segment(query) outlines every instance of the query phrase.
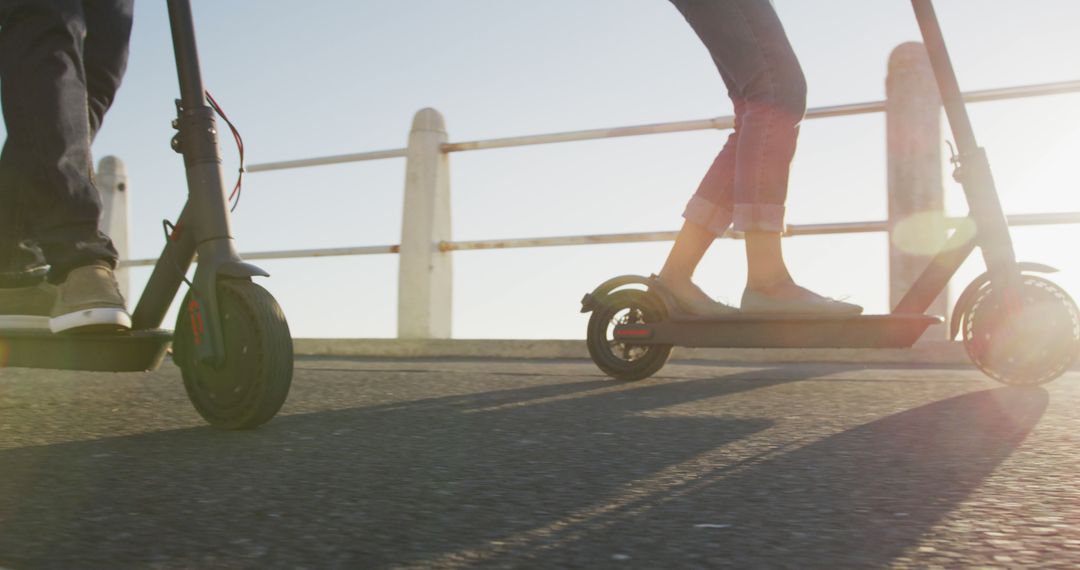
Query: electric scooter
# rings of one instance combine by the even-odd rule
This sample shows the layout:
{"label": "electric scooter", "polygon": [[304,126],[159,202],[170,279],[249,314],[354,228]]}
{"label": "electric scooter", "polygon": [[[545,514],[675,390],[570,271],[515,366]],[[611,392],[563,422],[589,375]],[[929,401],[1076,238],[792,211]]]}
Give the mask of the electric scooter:
{"label": "electric scooter", "polygon": [[672,296],[656,278],[626,275],[606,281],[582,299],[582,313],[591,313],[586,340],[592,359],[603,372],[619,380],[638,380],[651,376],[664,366],[673,346],[760,348],[909,348],[931,325],[943,322],[943,318],[924,314],[964,261],[979,246],[988,270],[968,285],[957,299],[950,327],[950,339],[961,333],[964,348],[975,365],[992,378],[1010,385],[1038,385],[1058,378],[1075,362],[1080,351],[1080,308],[1062,288],[1036,273],[1053,273],[1055,268],[1035,263],[1018,263],[984,148],[977,143],[931,0],[911,0],[956,144],[952,160],[955,179],[962,185],[969,207],[968,223],[953,233],[899,303],[887,315],[831,316],[773,315],[741,313],[715,318],[702,318],[680,314]]}
{"label": "electric scooter", "polygon": [[[230,229],[230,216],[223,178],[214,103],[206,93],[201,76],[189,0],[167,0],[180,92],[171,147],[184,157],[189,197],[175,225],[165,222],[167,241],[132,315],[132,331],[120,334],[51,334],[46,332],[0,331],[0,366],[119,372],[154,370],[160,366],[172,340],[173,360],[181,369],[185,389],[198,413],[213,426],[226,429],[251,429],[273,418],[289,393],[293,369],[292,341],[286,318],[272,295],[251,280],[255,276],[269,276],[264,270],[243,261],[236,251]],[[183,283],[189,286],[177,318],[174,334],[159,328]],[[192,281],[185,277],[197,253],[199,258]]]}

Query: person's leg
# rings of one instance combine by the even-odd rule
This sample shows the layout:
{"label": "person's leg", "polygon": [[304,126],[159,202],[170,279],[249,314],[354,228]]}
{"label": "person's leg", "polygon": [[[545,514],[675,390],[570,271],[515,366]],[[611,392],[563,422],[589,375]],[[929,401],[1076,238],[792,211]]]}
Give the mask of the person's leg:
{"label": "person's leg", "polygon": [[[100,196],[93,184],[89,102],[83,57],[86,28],[81,0],[15,0],[6,4],[0,24],[0,91],[8,135],[0,162],[0,180],[15,180],[15,186],[5,189],[5,205],[13,204],[27,234],[35,240],[50,265],[49,281],[58,285],[58,298],[50,313],[50,328],[55,332],[86,325],[124,328],[131,325],[111,274],[118,258],[110,240],[97,229],[101,210]],[[79,279],[69,279],[77,271]]]}
{"label": "person's leg", "polygon": [[[788,179],[799,128],[806,107],[806,83],[800,66],[770,0],[672,0],[709,50],[738,106],[738,134],[732,183],[733,205],[731,210],[733,229],[745,233],[748,261],[747,291],[760,294],[751,296],[755,310],[762,305],[755,301],[771,299],[803,299],[812,305],[824,299],[794,284],[784,262],[780,241],[783,230]],[[837,304],[826,306],[824,310],[852,311],[859,309],[853,305]],[[810,305],[795,310],[814,310]]]}
{"label": "person's leg", "polygon": [[[20,204],[20,193],[27,185],[24,169],[18,169],[17,147],[8,137],[0,154],[0,288],[14,288],[35,284],[44,278],[41,269],[48,269],[42,253],[30,239],[30,231],[22,215]],[[0,100],[5,110],[14,105],[13,98],[18,95],[12,83],[17,80],[7,74],[5,66],[0,65]],[[3,45],[4,35],[10,35],[9,18],[20,9],[19,2],[11,1],[0,4],[0,45]],[[20,120],[26,122],[30,117],[4,115],[8,131],[13,128],[18,131]]]}
{"label": "person's leg", "polygon": [[17,2],[6,13],[0,27],[0,88],[8,136],[2,157],[5,178],[21,182],[14,192],[21,219],[43,251],[51,267],[49,280],[59,284],[73,268],[94,264],[115,267],[117,254],[109,239],[97,230],[101,209],[100,196],[93,185],[86,83],[82,59],[85,28],[81,2],[77,0],[30,0]]}
{"label": "person's leg", "polygon": [[87,34],[84,43],[84,65],[86,76],[90,138],[94,139],[101,126],[105,114],[112,104],[127,66],[129,42],[133,18],[134,0],[90,0],[84,3],[84,8]]}
{"label": "person's leg", "polygon": [[735,199],[733,228],[744,233],[748,266],[747,283],[741,306],[745,312],[797,312],[851,314],[862,312],[860,306],[823,297],[796,284],[787,267],[782,253],[785,207],[791,163],[795,153],[800,124],[805,114],[807,88],[804,75],[771,0],[733,0],[732,4],[739,7],[747,27],[756,39],[754,48],[743,54],[756,74],[737,74],[743,80],[739,86],[746,105],[735,173]]}
{"label": "person's leg", "polygon": [[[86,80],[90,140],[94,138],[115,95],[126,67],[129,40],[132,20],[133,0],[97,0],[83,5],[87,34],[84,40],[83,55]],[[17,164],[18,144],[18,139],[13,143],[5,143],[3,153],[8,155],[7,159],[0,158],[0,287],[21,285],[36,279],[47,265],[43,254],[30,237],[30,230],[20,213],[18,189],[30,186],[26,180],[19,180],[25,169],[11,168]],[[19,25],[20,2],[6,2],[0,9],[0,21],[9,20],[10,26]],[[18,94],[13,89],[2,92],[8,100]],[[8,41],[22,41],[19,37]]]}
{"label": "person's leg", "polygon": [[739,135],[733,168],[733,226],[738,231],[748,233],[752,251],[759,256],[750,269],[754,281],[784,272],[782,258],[773,238],[756,235],[777,236],[783,231],[787,188],[790,164],[794,154],[799,125],[805,112],[806,84],[799,64],[778,17],[769,0],[676,0],[677,5],[708,49],[727,81],[733,98],[741,103]]}
{"label": "person's leg", "polygon": [[[32,223],[26,205],[28,194],[41,177],[42,164],[34,162],[38,144],[48,144],[48,137],[34,138],[34,132],[38,127],[38,119],[32,113],[38,103],[55,103],[55,98],[40,99],[41,91],[51,89],[50,78],[58,73],[56,66],[45,66],[41,58],[29,61],[20,61],[25,55],[19,46],[35,40],[42,32],[49,33],[51,28],[43,23],[41,13],[50,13],[62,20],[61,13],[75,18],[79,12],[76,4],[61,5],[44,2],[35,5],[32,0],[9,0],[0,4],[0,94],[8,136],[0,153],[0,329],[49,330],[50,315],[56,298],[56,288],[44,282],[48,265],[40,248],[34,243]],[[57,35],[71,36],[80,32],[76,30],[68,30]],[[50,37],[41,48],[53,49]]]}
{"label": "person's leg", "polygon": [[[113,102],[126,68],[133,12],[133,0],[84,0],[84,17],[86,32],[83,44],[83,64],[85,75],[87,115],[89,139],[93,140],[99,131],[105,114]],[[67,273],[66,281],[59,287],[59,298],[52,311],[49,328],[56,332],[72,329],[101,328],[109,330],[128,328],[131,323],[111,267],[99,263],[75,268]]]}
{"label": "person's leg", "polygon": [[730,311],[729,307],[716,302],[693,283],[692,277],[702,258],[715,239],[726,231],[732,220],[732,183],[738,132],[736,128],[702,180],[697,191],[688,203],[683,215],[685,220],[659,274],[661,281],[689,311],[706,314],[722,314]]}
{"label": "person's leg", "polygon": [[734,173],[740,128],[738,117],[742,108],[741,103],[733,97],[736,118],[735,127],[703,178],[684,210],[685,223],[661,273],[689,280],[705,252],[714,240],[726,232],[732,221]]}
{"label": "person's leg", "polygon": [[766,0],[736,0],[746,24],[758,41],[749,58],[760,72],[741,84],[741,93],[745,100],[744,129],[748,134],[740,140],[739,159],[735,175],[735,203],[733,224],[736,230],[744,232],[748,266],[747,289],[783,295],[789,295],[798,291],[783,259],[781,239],[791,161],[794,157],[800,124],[806,110],[806,83],[800,65],[771,2]]}
{"label": "person's leg", "polygon": [[[732,223],[733,215],[733,195],[734,177],[743,105],[733,81],[714,54],[713,59],[728,90],[728,94],[734,103],[736,120],[733,131],[716,157],[685,208],[683,215],[685,221],[659,274],[661,281],[689,311],[704,314],[722,314],[730,312],[731,308],[716,302],[693,283],[692,277],[702,258],[715,239],[725,233]],[[672,0],[673,4],[680,10],[689,21],[699,19],[697,12],[687,0]]]}

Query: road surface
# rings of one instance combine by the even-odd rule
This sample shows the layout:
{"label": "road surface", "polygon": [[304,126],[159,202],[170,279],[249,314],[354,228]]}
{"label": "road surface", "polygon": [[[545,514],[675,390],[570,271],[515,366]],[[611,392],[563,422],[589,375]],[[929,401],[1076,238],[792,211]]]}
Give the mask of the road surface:
{"label": "road surface", "polygon": [[151,374],[108,374],[0,369],[0,567],[13,570],[45,568],[656,568],[1080,567],[1080,374],[1073,372],[1043,389],[1004,389],[970,369],[807,364],[728,365],[699,361],[671,363],[658,377],[635,383],[610,382],[586,361],[472,360],[398,360],[299,358],[292,393],[281,415],[259,430],[235,433],[206,428],[187,401],[177,369],[170,364]]}

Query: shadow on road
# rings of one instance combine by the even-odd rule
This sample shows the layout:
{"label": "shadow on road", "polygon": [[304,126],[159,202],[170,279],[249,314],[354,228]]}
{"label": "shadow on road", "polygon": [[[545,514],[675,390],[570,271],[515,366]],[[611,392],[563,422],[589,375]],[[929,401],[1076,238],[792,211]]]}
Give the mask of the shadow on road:
{"label": "shadow on road", "polygon": [[[876,421],[795,450],[721,472],[705,466],[702,473],[664,485],[667,471],[775,425],[773,420],[724,417],[722,397],[830,373],[829,367],[744,370],[721,378],[646,382],[607,392],[608,382],[573,382],[282,417],[254,432],[226,433],[203,428],[0,451],[0,565],[20,568],[80,566],[240,567],[295,566],[375,568],[442,561],[510,566],[556,560],[574,564],[608,560],[613,547],[629,550],[639,562],[711,556],[769,565],[766,553],[789,560],[829,557],[871,565],[889,562],[970,493],[1025,437],[1047,406],[1046,392],[982,391],[940,401]],[[704,415],[651,415],[646,412],[707,399],[722,399]],[[732,525],[724,528],[695,529],[702,522]]]}
{"label": "shadow on road", "polygon": [[[648,559],[650,549],[690,552],[738,567],[883,567],[912,545],[976,489],[1021,444],[1040,419],[1049,401],[1044,389],[997,388],[952,397],[880,419],[764,461],[733,474],[725,474],[661,495],[637,518],[611,521],[604,532],[614,535],[642,536],[642,526],[654,529],[684,529],[683,534],[661,530],[663,545],[647,540],[632,548],[635,558]],[[694,527],[703,522],[716,526]]]}
{"label": "shadow on road", "polygon": [[21,568],[72,564],[83,566],[160,563],[168,567],[227,563],[237,567],[264,567],[268,562],[373,568],[425,559],[558,522],[569,512],[604,503],[606,497],[627,491],[636,481],[772,426],[768,419],[733,419],[715,415],[692,417],[649,417],[638,413],[681,402],[717,397],[807,378],[789,370],[753,370],[714,379],[629,385],[625,390],[580,394],[584,390],[612,387],[611,382],[583,382],[429,399],[363,408],[285,416],[254,432],[230,433],[200,428],[0,451],[0,564]]}

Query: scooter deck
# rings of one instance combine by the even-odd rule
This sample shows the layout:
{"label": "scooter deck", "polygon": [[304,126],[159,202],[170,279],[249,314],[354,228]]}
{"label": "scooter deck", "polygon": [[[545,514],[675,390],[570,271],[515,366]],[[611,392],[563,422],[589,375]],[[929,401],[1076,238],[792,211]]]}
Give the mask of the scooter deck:
{"label": "scooter deck", "polygon": [[67,370],[127,372],[154,370],[159,367],[163,360],[172,337],[171,330],[143,330],[124,333],[102,334],[52,334],[47,332],[0,330],[0,368],[11,367],[41,368]]}
{"label": "scooter deck", "polygon": [[667,344],[688,347],[738,348],[907,348],[912,346],[929,326],[943,322],[938,316],[904,314],[845,316],[737,315],[719,318],[677,317],[654,323],[617,325],[613,332],[614,339],[627,343],[642,344]]}

